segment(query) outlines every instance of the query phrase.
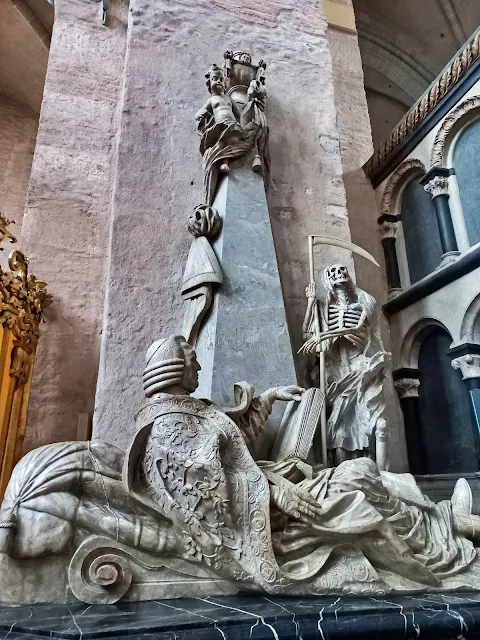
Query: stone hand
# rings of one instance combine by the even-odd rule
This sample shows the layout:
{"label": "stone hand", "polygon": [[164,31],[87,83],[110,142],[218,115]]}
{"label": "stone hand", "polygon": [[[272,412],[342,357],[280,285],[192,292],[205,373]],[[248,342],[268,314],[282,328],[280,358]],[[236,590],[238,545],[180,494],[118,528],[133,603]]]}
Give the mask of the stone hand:
{"label": "stone hand", "polygon": [[353,327],[354,328],[335,330],[328,332],[321,333],[320,335],[313,336],[305,342],[302,346],[299,351],[306,354],[311,354],[316,352],[316,348],[324,341],[328,339],[342,336],[347,337],[355,336],[361,332],[362,328],[361,326]]}
{"label": "stone hand", "polygon": [[301,387],[293,385],[289,386],[274,387],[265,392],[269,397],[273,401],[277,400],[286,401],[290,401],[294,400],[297,401],[301,400],[301,395],[306,390]]}
{"label": "stone hand", "polygon": [[287,515],[300,521],[308,524],[315,521],[322,516],[322,510],[318,502],[307,492],[294,486],[290,487],[271,485],[270,490],[271,500],[275,506]]}
{"label": "stone hand", "polygon": [[312,298],[312,299],[316,299],[316,287],[315,282],[311,282],[306,288],[306,295],[307,299]]}

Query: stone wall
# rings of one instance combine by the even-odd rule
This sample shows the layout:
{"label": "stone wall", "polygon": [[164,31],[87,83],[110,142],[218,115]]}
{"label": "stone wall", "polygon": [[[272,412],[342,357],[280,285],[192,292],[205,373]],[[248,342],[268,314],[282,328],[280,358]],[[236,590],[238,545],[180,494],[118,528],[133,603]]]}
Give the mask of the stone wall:
{"label": "stone wall", "polygon": [[16,225],[11,228],[13,233],[20,234],[33,157],[38,124],[38,114],[24,105],[0,96],[0,174],[2,178],[0,182],[0,209],[6,218],[14,221]]}
{"label": "stone wall", "polygon": [[122,0],[111,1],[108,28],[101,25],[101,5],[80,0],[58,0],[36,148],[20,244],[29,257],[32,271],[47,283],[54,302],[46,312],[37,356],[25,444],[27,450],[51,441],[75,439],[79,414],[93,412],[104,301],[104,283],[108,238],[109,212],[114,165],[112,161],[117,131],[116,113],[122,78],[126,32],[126,10]]}

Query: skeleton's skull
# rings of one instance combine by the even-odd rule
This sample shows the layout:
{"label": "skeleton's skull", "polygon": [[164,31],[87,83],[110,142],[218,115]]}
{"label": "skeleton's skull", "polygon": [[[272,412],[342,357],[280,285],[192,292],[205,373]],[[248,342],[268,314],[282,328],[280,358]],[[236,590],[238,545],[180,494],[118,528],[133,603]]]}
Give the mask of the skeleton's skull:
{"label": "skeleton's skull", "polygon": [[350,281],[350,277],[346,266],[338,264],[334,264],[327,267],[325,271],[325,276],[329,283],[331,288],[335,286],[340,286]]}

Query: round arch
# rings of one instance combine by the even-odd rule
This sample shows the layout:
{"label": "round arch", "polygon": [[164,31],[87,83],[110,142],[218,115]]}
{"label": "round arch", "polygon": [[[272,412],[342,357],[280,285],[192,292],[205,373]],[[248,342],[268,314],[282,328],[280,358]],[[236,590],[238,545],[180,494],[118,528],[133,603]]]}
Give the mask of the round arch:
{"label": "round arch", "polygon": [[453,339],[450,332],[444,324],[438,319],[431,317],[426,317],[418,321],[412,325],[405,335],[402,342],[400,350],[400,355],[398,368],[405,368],[418,369],[419,355],[422,343],[427,335],[436,328],[441,328],[449,335],[453,343]]}
{"label": "round arch", "polygon": [[473,343],[477,342],[478,336],[475,335],[475,327],[480,318],[480,292],[470,302],[464,314],[462,321],[460,332],[460,339],[462,343],[465,342]]}
{"label": "round arch", "polygon": [[402,192],[407,185],[414,177],[425,174],[426,170],[425,166],[421,160],[415,158],[411,158],[403,161],[391,175],[388,180],[382,194],[381,205],[381,214],[391,214],[400,197]]}

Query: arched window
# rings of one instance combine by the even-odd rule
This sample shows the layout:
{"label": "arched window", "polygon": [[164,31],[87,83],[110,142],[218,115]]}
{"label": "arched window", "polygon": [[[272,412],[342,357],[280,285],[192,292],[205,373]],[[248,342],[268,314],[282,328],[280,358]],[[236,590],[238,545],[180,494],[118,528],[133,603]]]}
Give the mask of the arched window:
{"label": "arched window", "polygon": [[445,330],[436,326],[424,339],[420,348],[418,365],[420,373],[420,415],[424,448],[426,459],[426,466],[428,474],[475,472],[479,469],[473,428],[470,410],[468,393],[458,372],[451,367],[451,358],[447,355],[452,339]]}
{"label": "arched window", "polygon": [[411,285],[431,273],[437,268],[441,260],[442,251],[434,207],[430,196],[419,183],[417,177],[405,186],[401,204],[401,219]]}
{"label": "arched window", "polygon": [[479,160],[480,138],[480,118],[469,126],[460,134],[453,153],[453,164],[455,169],[466,227],[471,246],[480,242],[480,212],[479,208],[480,198],[480,164]]}

